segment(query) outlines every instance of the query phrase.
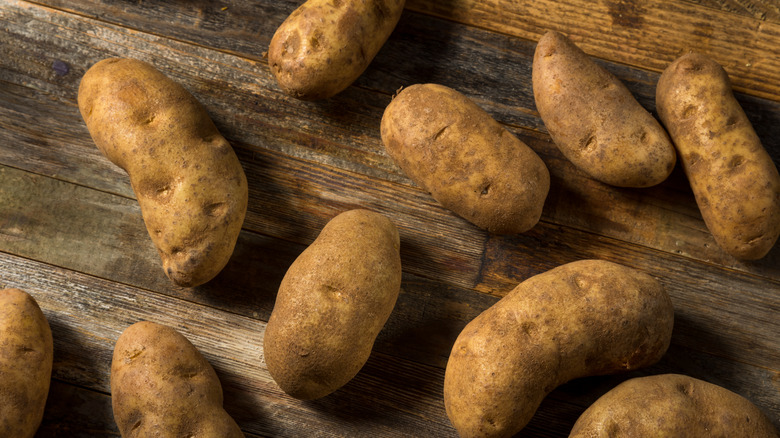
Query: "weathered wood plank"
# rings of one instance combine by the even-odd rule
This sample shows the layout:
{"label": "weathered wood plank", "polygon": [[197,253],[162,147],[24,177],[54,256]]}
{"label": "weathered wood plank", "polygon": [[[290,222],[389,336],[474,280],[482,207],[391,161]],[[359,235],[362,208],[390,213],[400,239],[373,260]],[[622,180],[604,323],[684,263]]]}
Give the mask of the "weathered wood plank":
{"label": "weathered wood plank", "polygon": [[[780,43],[780,23],[770,18],[778,16],[777,6],[770,3],[718,0],[699,0],[702,4],[656,0],[649,2],[632,2],[612,0],[595,4],[586,0],[563,3],[554,1],[440,0],[409,0],[406,9],[446,18],[458,22],[536,41],[546,29],[555,29],[568,34],[589,53],[602,58],[660,72],[674,59],[689,49],[704,51],[726,67],[739,91],[780,100],[779,72],[780,62],[775,55],[775,49]],[[178,9],[175,2],[161,2],[152,7],[102,0],[82,0],[78,1],[48,0],[46,4],[69,11],[151,32],[164,34],[256,58],[266,49],[275,29],[300,2],[291,1],[277,2],[271,7],[251,2],[231,5],[223,11],[220,3],[199,2],[185,13]],[[734,13],[749,10],[754,14]]]}
{"label": "weathered wood plank", "polygon": [[[773,280],[692,262],[674,254],[661,253],[636,246],[620,246],[613,240],[566,228],[541,224],[527,234],[511,237],[494,237],[488,240],[484,256],[477,264],[461,265],[461,269],[470,269],[476,280],[466,286],[448,287],[440,283],[450,277],[449,284],[468,283],[457,276],[458,270],[438,275],[416,258],[424,259],[424,254],[416,254],[413,230],[401,228],[402,258],[406,275],[398,310],[388,324],[389,329],[380,339],[381,351],[393,354],[395,344],[405,339],[423,338],[422,349],[406,350],[403,354],[413,354],[416,361],[434,366],[443,366],[454,338],[464,325],[493,302],[468,289],[472,289],[501,297],[524,279],[567,262],[587,258],[597,258],[616,261],[660,277],[679,307],[678,313],[693,322],[682,333],[685,346],[771,368],[780,362],[780,340],[774,335],[780,327],[776,315],[780,308],[780,280]],[[137,286],[256,318],[267,319],[273,306],[273,298],[284,272],[304,246],[247,232],[241,235],[236,253],[223,273],[214,282],[192,289],[174,287],[161,272],[156,252],[149,241],[136,204],[133,200],[0,166],[0,232],[3,251],[119,282]],[[725,333],[723,339],[703,345],[697,345],[703,329]],[[322,224],[313,224],[310,229],[319,229],[328,218],[322,218]],[[316,202],[310,200],[307,209],[316,209]],[[425,333],[430,326],[438,327],[431,335]],[[385,211],[389,216],[396,220],[393,211]],[[261,285],[256,284],[257,278],[264,279]],[[429,269],[418,272],[420,265]]]}
{"label": "weathered wood plank", "polygon": [[[3,264],[2,282],[5,287],[21,287],[35,297],[41,306],[55,334],[55,355],[54,378],[103,392],[109,392],[110,363],[114,342],[126,327],[140,320],[150,320],[174,327],[193,342],[215,368],[223,384],[227,409],[247,432],[280,436],[292,436],[308,429],[300,427],[310,421],[314,436],[340,436],[346,431],[365,433],[376,430],[384,436],[408,436],[422,430],[437,437],[448,435],[451,429],[445,416],[438,386],[430,387],[389,385],[388,378],[395,379],[395,375],[383,375],[385,368],[405,369],[404,380],[414,384],[442,377],[441,369],[419,364],[403,364],[404,359],[377,356],[373,367],[379,374],[364,373],[340,391],[341,395],[313,403],[296,401],[282,393],[273,382],[264,365],[262,354],[264,322],[152,292],[54,268],[24,259],[9,259],[7,255],[0,254]],[[335,416],[346,405],[353,410],[348,417]],[[285,415],[270,415],[277,410],[285,411]]]}
{"label": "weathered wood plank", "polygon": [[[206,104],[222,129],[233,141],[248,167],[251,163],[246,156],[256,157],[261,167],[248,172],[258,188],[281,189],[275,194],[253,189],[254,196],[277,196],[266,200],[294,207],[303,188],[318,189],[310,199],[319,201],[318,196],[339,200],[341,207],[357,200],[362,204],[381,204],[408,217],[437,213],[436,226],[449,244],[423,247],[435,253],[436,267],[448,267],[461,257],[451,250],[456,247],[471,252],[472,261],[483,249],[484,234],[439,208],[435,202],[400,175],[381,147],[376,125],[388,97],[352,88],[346,95],[321,106],[291,100],[270,89],[259,89],[254,85],[258,78],[271,82],[271,78],[256,74],[246,62],[233,56],[110,27],[100,29],[101,39],[84,37],[88,24],[45,8],[4,12],[18,15],[25,26],[9,29],[9,37],[19,37],[57,25],[67,41],[84,39],[77,49],[59,40],[10,46],[4,59],[18,59],[22,52],[68,60],[74,77],[57,79],[49,67],[37,71],[27,63],[6,66],[2,78],[11,82],[7,107],[3,108],[8,148],[0,153],[7,164],[130,196],[126,176],[97,155],[73,103],[79,77],[75,77],[95,60],[105,55],[106,41],[112,41],[118,55],[143,57],[168,68]],[[723,254],[705,229],[685,181],[678,179],[649,190],[624,190],[601,185],[575,170],[543,135],[512,129],[543,156],[554,177],[543,220],[643,245],[775,278],[780,269],[776,250],[760,263],[741,263]],[[301,228],[307,229],[310,237],[333,211],[332,204],[311,218],[307,210],[265,209],[264,201],[252,200],[248,225],[253,230],[295,240]],[[325,180],[318,176],[317,185],[298,187],[292,173],[309,168],[311,160],[327,163]],[[772,121],[780,116],[780,104],[766,103],[756,114],[763,117],[759,127],[777,131],[780,126]],[[68,135],[30,134],[25,121],[35,115],[43,126],[51,118],[55,132],[72,129]],[[498,114],[523,114],[507,104],[491,105],[488,100],[478,99]],[[356,190],[350,201],[338,198],[345,178]],[[195,67],[203,58],[221,67],[212,72]],[[306,159],[289,164],[269,150]],[[523,60],[529,47],[508,52],[512,60]],[[649,93],[646,78],[636,82],[637,89]],[[480,52],[481,59],[487,59],[491,45],[486,43]],[[780,147],[770,145],[770,153],[778,154]],[[412,200],[404,205],[394,205],[395,200]],[[334,172],[330,166],[354,172]],[[272,184],[278,175],[285,184]],[[408,228],[415,229],[420,223],[411,221]],[[600,207],[606,202],[613,206],[610,210]],[[768,137],[780,142],[780,134]],[[479,92],[474,82],[472,92]]]}
{"label": "weathered wood plank", "polygon": [[[3,287],[23,287],[39,302],[55,333],[55,379],[70,382],[90,390],[108,393],[110,362],[114,342],[124,328],[139,320],[150,320],[173,326],[193,342],[216,369],[224,388],[226,408],[247,432],[267,436],[295,436],[309,431],[316,436],[402,436],[406,435],[455,436],[444,413],[441,397],[443,370],[374,352],[365,367],[354,380],[333,395],[314,402],[301,402],[284,396],[271,380],[262,361],[262,335],[265,323],[209,307],[65,270],[37,262],[0,253],[0,282]],[[670,372],[681,372],[721,384],[749,397],[771,415],[780,419],[780,388],[760,383],[771,380],[775,371],[694,351],[675,345],[659,364],[637,373],[608,377],[581,379],[565,385],[552,393],[528,429],[521,436],[565,436],[579,413],[601,394],[619,382],[632,376]],[[94,419],[95,424],[106,420]]]}
{"label": "weathered wood plank", "polygon": [[537,41],[546,30],[553,29],[566,34],[585,51],[593,56],[650,70],[661,71],[675,59],[690,49],[704,52],[724,66],[737,90],[777,101],[780,97],[780,60],[776,55],[776,49],[780,44],[780,24],[700,6],[692,3],[657,0],[638,2],[611,0],[595,3],[585,0],[566,2],[549,1],[515,0],[454,0],[443,2],[436,0],[409,0],[406,5],[407,9],[436,16],[530,40]]}
{"label": "weathered wood plank", "polygon": [[686,1],[732,13],[748,16],[761,20],[776,22],[780,22],[780,4],[773,0],[686,0]]}

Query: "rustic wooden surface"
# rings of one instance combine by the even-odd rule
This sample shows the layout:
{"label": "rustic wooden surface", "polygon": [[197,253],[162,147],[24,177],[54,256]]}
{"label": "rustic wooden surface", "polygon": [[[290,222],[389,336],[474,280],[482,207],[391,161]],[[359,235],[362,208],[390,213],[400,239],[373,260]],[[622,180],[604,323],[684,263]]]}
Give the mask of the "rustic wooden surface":
{"label": "rustic wooden surface", "polygon": [[[652,274],[665,285],[675,304],[676,316],[672,347],[658,365],[624,375],[578,379],[557,389],[547,398],[521,437],[565,437],[579,414],[602,393],[629,377],[667,372],[685,373],[726,387],[752,400],[780,428],[780,244],[762,260],[744,264],[721,252],[704,225],[680,166],[664,184],[648,189],[618,189],[592,181],[570,165],[553,146],[535,109],[530,82],[534,43],[547,28],[562,31],[624,81],[645,107],[653,112],[655,84],[665,65],[690,48],[705,52],[725,66],[746,112],[776,164],[780,166],[780,7],[775,0],[575,0],[409,0],[399,26],[364,75],[348,90],[324,102],[304,103],[280,94],[263,56],[274,30],[300,1],[118,0],[0,0],[0,287],[22,287],[38,300],[52,326],[55,342],[53,383],[39,437],[119,436],[111,414],[109,372],[113,343],[126,326],[143,319],[175,326],[197,346],[217,370],[225,391],[225,407],[249,436],[456,436],[444,412],[442,397],[443,372],[452,343],[464,325],[524,279],[564,263],[585,258],[605,258]],[[232,261],[215,280],[195,289],[178,288],[166,279],[146,232],[126,174],[99,155],[75,106],[79,80],[89,66],[111,55],[147,60],[188,89],[202,102],[238,154],[249,179],[251,205]],[[279,282],[288,266],[333,215],[356,206],[386,213],[401,229],[404,276],[401,296],[364,369],[340,391],[312,403],[293,400],[276,387],[263,364],[262,337]],[[489,236],[445,210],[403,175],[384,152],[378,129],[382,111],[398,88],[421,82],[437,82],[463,91],[540,154],[552,173],[551,187],[541,222],[530,232],[514,236]]]}

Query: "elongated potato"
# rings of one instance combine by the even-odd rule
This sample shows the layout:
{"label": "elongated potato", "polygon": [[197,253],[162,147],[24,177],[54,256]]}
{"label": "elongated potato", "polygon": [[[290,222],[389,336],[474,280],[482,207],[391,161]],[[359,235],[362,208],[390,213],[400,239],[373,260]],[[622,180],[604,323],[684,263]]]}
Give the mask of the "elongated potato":
{"label": "elongated potato", "polygon": [[308,0],[292,13],[275,32],[270,44],[268,54],[269,66],[282,90],[294,97],[306,100],[328,98],[342,91],[355,81],[368,66],[391,34],[401,16],[405,0]]}
{"label": "elongated potato", "polygon": [[482,313],[465,327],[455,342],[445,371],[444,392],[445,408],[452,423],[462,437],[508,437],[523,429],[533,416],[544,397],[558,386],[575,378],[613,373],[647,366],[659,360],[669,346],[673,324],[673,310],[671,301],[661,284],[648,275],[620,265],[600,260],[583,260],[564,265],[525,280],[497,303]]}
{"label": "elongated potato", "polygon": [[213,368],[193,345],[182,335],[172,328],[155,323],[143,321],[132,325],[125,330],[116,342],[111,368],[111,380],[112,404],[115,421],[123,438],[143,438],[147,437],[168,438],[194,437],[201,438],[244,438],[243,434],[235,422],[223,408],[223,397],[221,385]]}
{"label": "elongated potato", "polygon": [[774,245],[780,235],[780,175],[771,158],[763,147],[750,122],[733,94],[727,74],[719,64],[701,54],[689,53],[675,60],[662,74],[657,85],[656,100],[659,115],[671,135],[706,225],[721,248],[737,259],[752,260],[764,257]]}
{"label": "elongated potato", "polygon": [[2,289],[0,293],[0,437],[29,438],[34,436],[42,420],[50,386],[53,358],[53,342],[50,327],[34,298],[25,292],[18,289]]}
{"label": "elongated potato", "polygon": [[264,353],[268,371],[283,391],[298,399],[316,399],[331,393],[345,384],[355,376],[368,359],[375,339],[392,311],[400,290],[401,277],[400,244],[398,232],[392,222],[381,214],[363,210],[351,210],[336,216],[323,229],[318,237],[291,265],[281,283],[274,308],[267,325],[264,337]]}
{"label": "elongated potato", "polygon": [[148,64],[137,60],[113,58],[100,61],[89,69],[81,80],[78,96],[79,108],[94,141],[104,155],[127,172],[138,200],[147,229],[160,255],[166,275],[178,285],[190,287],[205,283],[220,272],[231,256],[246,213],[248,198],[247,182],[242,168],[231,146],[219,133],[204,109],[189,92]]}
{"label": "elongated potato", "polygon": [[648,187],[664,181],[672,171],[676,162],[675,150],[666,132],[654,117],[640,105],[621,81],[595,63],[566,37],[558,32],[549,31],[540,39],[534,55],[532,78],[534,95],[538,111],[554,142],[568,160],[593,178],[607,184],[623,187]]}
{"label": "elongated potato", "polygon": [[505,129],[487,113],[466,97],[451,88],[434,84],[417,84],[409,87],[400,92],[387,107],[381,120],[381,136],[388,153],[409,178],[426,190],[445,207],[479,227],[496,234],[513,234],[529,230],[539,221],[550,184],[550,175],[544,163],[535,152]]}
{"label": "elongated potato", "polygon": [[630,438],[665,437],[709,438],[714,437],[777,438],[778,432],[764,414],[748,400],[737,394],[719,386],[687,376],[674,374],[667,374],[631,379],[619,385],[601,397],[582,414],[571,431],[570,438]]}

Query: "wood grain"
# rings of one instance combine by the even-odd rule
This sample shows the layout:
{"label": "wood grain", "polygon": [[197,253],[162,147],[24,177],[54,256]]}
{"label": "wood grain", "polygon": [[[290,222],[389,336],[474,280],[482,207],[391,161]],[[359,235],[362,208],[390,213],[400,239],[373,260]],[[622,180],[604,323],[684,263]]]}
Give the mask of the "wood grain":
{"label": "wood grain", "polygon": [[638,1],[612,0],[595,3],[584,0],[567,2],[519,0],[451,0],[442,2],[434,0],[409,0],[406,7],[411,10],[445,18],[461,23],[535,41],[547,30],[556,30],[567,35],[588,54],[604,59],[654,71],[662,71],[675,59],[690,50],[701,51],[721,64],[731,77],[734,87],[739,91],[780,101],[780,60],[775,49],[780,45],[780,24],[685,2],[669,2],[661,0]]}
{"label": "wood grain", "polygon": [[[312,198],[318,200],[321,194],[337,191],[351,179],[356,190],[348,192],[352,199],[319,213],[316,218],[307,218],[301,209],[256,209],[262,214],[279,213],[277,217],[254,217],[251,211],[247,222],[252,229],[293,240],[301,227],[316,230],[338,211],[348,205],[374,205],[381,198],[389,210],[415,209],[417,215],[437,212],[438,235],[451,242],[430,246],[440,267],[462,263],[463,256],[452,252],[471,249],[471,261],[479,259],[486,236],[439,206],[404,177],[386,154],[378,137],[378,120],[389,97],[353,88],[333,102],[321,105],[298,102],[279,95],[267,70],[254,71],[241,58],[106,26],[102,39],[85,39],[77,51],[53,38],[47,52],[36,56],[63,59],[73,66],[73,76],[106,55],[103,51],[121,49],[116,55],[137,57],[153,62],[186,85],[205,104],[224,133],[244,157],[253,156],[261,166],[249,176],[272,173],[286,180],[277,193],[270,177],[258,181],[252,186],[270,189],[267,194],[253,189],[253,196],[275,196],[274,202],[295,205],[307,191],[299,189],[311,161],[347,171],[328,173],[327,180],[313,179]],[[543,220],[564,225],[771,277],[780,272],[780,260],[777,249],[759,263],[742,263],[721,252],[705,228],[685,180],[678,172],[678,177],[650,190],[623,190],[598,184],[569,165],[547,137],[509,126],[517,134],[543,156],[554,177]],[[21,138],[17,128],[8,131],[8,145],[15,145],[7,155],[24,157],[5,163],[25,167],[23,160],[33,154],[51,155],[51,148],[61,146],[64,151],[56,154],[60,161],[72,156],[76,162],[48,163],[43,168],[29,162],[25,168],[36,171],[51,169],[49,174],[88,186],[97,180],[113,184],[102,189],[130,196],[126,176],[97,155],[73,103],[78,78],[62,78],[59,88],[50,83],[51,70],[37,71],[23,62],[14,66],[27,81],[37,77],[36,88],[61,94],[70,111],[63,115],[63,107],[48,103],[53,96],[37,92],[28,102],[20,101],[7,116],[13,126],[24,126],[30,112],[51,111],[47,116],[61,120],[58,125],[75,131],[61,137],[75,139],[83,152],[73,149],[73,145],[42,138]],[[45,9],[22,10],[16,21],[27,25],[11,30],[9,37],[18,39],[56,24],[67,41],[83,38],[83,19],[67,16]],[[766,102],[754,116],[763,118],[762,126],[772,126],[767,147],[775,157],[780,149],[780,125],[771,122],[780,112],[780,105]],[[281,167],[268,151],[276,151],[305,160]],[[7,59],[17,59],[37,46],[9,48]],[[211,74],[195,67],[203,58],[221,66]],[[579,202],[588,214],[570,208],[570,202]],[[493,105],[492,109],[508,113],[511,106]],[[474,95],[480,103],[500,99],[491,94],[488,101]],[[615,206],[611,209],[599,208],[605,200]],[[362,198],[364,190],[373,193],[373,199]],[[20,145],[34,148],[19,155]],[[365,184],[365,177],[385,179]],[[409,223],[409,229],[422,229],[419,223]],[[407,201],[407,205],[392,204],[389,200]],[[109,41],[130,41],[118,47]],[[288,229],[272,231],[266,228],[282,226]],[[261,79],[268,89],[254,85]],[[143,51],[121,47],[144,47]],[[95,175],[86,173],[94,165]]]}
{"label": "wood grain", "polygon": [[[672,372],[684,373],[724,386],[753,400],[780,427],[780,244],[762,261],[743,264],[723,254],[707,231],[679,166],[665,183],[649,189],[617,189],[590,180],[564,159],[549,138],[535,108],[529,76],[536,38],[546,26],[560,26],[617,75],[652,113],[658,72],[683,41],[701,44],[733,62],[743,55],[760,54],[773,58],[744,69],[726,66],[742,87],[738,97],[775,162],[780,164],[780,103],[775,72],[761,70],[776,65],[776,28],[771,1],[755,0],[618,1],[561,3],[552,1],[411,0],[398,27],[365,74],[345,92],[324,102],[306,103],[280,93],[261,55],[276,27],[300,1],[182,2],[174,1],[48,0],[43,3],[0,0],[0,39],[14,44],[0,44],[0,286],[18,286],[38,297],[55,333],[55,381],[40,436],[117,436],[110,410],[108,371],[114,341],[129,324],[144,318],[174,325],[196,344],[216,368],[225,389],[226,407],[249,436],[454,436],[440,401],[443,373],[451,346],[463,326],[524,279],[567,262],[589,257],[610,260],[653,274],[665,285],[675,304],[676,322],[671,348],[659,364],[625,375],[578,379],[552,392],[521,437],[563,437],[583,410],[600,395],[630,376]],[[74,102],[80,78],[90,65],[110,55],[148,60],[198,97],[235,149],[250,180],[250,208],[233,258],[216,280],[194,289],[177,288],[164,277],[126,175],[96,151]],[[390,216],[401,231],[404,274],[401,294],[367,364],[355,380],[330,397],[314,402],[295,401],[279,391],[262,364],[262,333],[286,268],[334,214],[359,206]],[[553,180],[540,225],[518,236],[491,236],[445,210],[407,178],[385,153],[377,130],[382,113],[397,88],[420,82],[437,82],[460,89],[535,150],[550,168]]]}

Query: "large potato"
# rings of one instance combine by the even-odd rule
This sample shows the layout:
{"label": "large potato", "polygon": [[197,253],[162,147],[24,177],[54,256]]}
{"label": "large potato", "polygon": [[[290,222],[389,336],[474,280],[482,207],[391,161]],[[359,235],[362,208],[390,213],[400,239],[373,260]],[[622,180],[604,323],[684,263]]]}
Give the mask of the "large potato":
{"label": "large potato", "polygon": [[679,153],[681,161],[706,224],[719,246],[727,253],[738,259],[751,260],[763,258],[774,245],[780,234],[780,175],[771,158],[763,147],[750,122],[733,94],[727,74],[719,64],[701,54],[689,53],[675,60],[662,74],[657,85],[656,100],[659,115],[669,132]]}
{"label": "large potato", "polygon": [[42,420],[49,390],[53,359],[53,343],[51,331],[48,323],[35,300],[29,294],[17,289],[0,290],[0,437],[29,438],[34,436]]}
{"label": "large potato", "polygon": [[368,359],[375,339],[392,311],[400,290],[401,268],[398,233],[392,222],[382,215],[364,210],[351,210],[336,216],[322,230],[319,236],[291,265],[281,283],[275,305],[267,325],[264,337],[264,357],[270,374],[284,392],[299,399],[313,399],[323,397],[344,385],[356,375]]}
{"label": "large potato", "polygon": [[78,95],[79,108],[94,141],[103,154],[127,172],[141,208],[146,227],[161,257],[166,275],[178,285],[191,287],[204,283],[218,274],[231,256],[245,216],[248,197],[247,181],[242,168],[231,146],[219,133],[204,109],[189,92],[148,64],[137,60],[113,58],[101,61],[90,68],[81,80]]}
{"label": "large potato", "polygon": [[549,173],[543,161],[526,145],[501,126],[495,119],[466,97],[451,88],[434,84],[417,84],[402,90],[387,107],[381,120],[381,136],[388,153],[406,174],[445,207],[481,228],[493,233],[512,234],[527,231],[539,221],[550,184]]}
{"label": "large potato", "polygon": [[244,438],[243,434],[235,422],[224,410],[222,389],[215,371],[196,348],[182,335],[172,328],[146,321],[134,324],[126,329],[116,342],[111,367],[111,380],[112,404],[114,417],[123,438],[142,438],[146,437],[167,438],[196,437],[201,438]]}
{"label": "large potato", "polygon": [[675,167],[676,155],[668,135],[656,119],[640,105],[621,81],[594,62],[565,36],[550,30],[540,39],[534,55],[532,76],[533,90],[538,111],[552,139],[567,159],[593,178],[611,185],[623,187],[648,187],[664,181]]}
{"label": "large potato", "polygon": [[630,379],[619,385],[601,397],[582,414],[573,427],[569,438],[630,438],[663,437],[708,438],[716,437],[778,438],[776,429],[758,408],[745,398],[722,387],[687,376],[671,374]]}
{"label": "large potato", "polygon": [[585,260],[567,264],[527,279],[497,303],[482,313],[465,327],[455,342],[445,371],[444,398],[446,412],[461,437],[509,437],[524,428],[546,395],[558,386],[575,378],[636,369],[657,362],[669,346],[673,324],[673,310],[671,301],[661,284],[648,275],[620,265],[600,260]]}
{"label": "large potato", "polygon": [[272,38],[268,53],[269,66],[282,90],[299,99],[312,100],[330,97],[342,91],[355,81],[366,69],[394,29],[403,11],[404,0],[308,0],[292,13],[279,27]]}

